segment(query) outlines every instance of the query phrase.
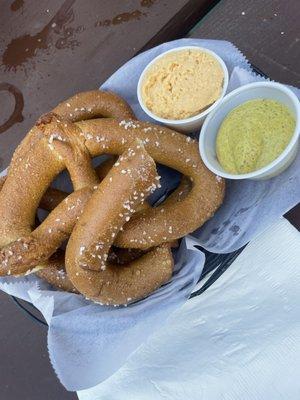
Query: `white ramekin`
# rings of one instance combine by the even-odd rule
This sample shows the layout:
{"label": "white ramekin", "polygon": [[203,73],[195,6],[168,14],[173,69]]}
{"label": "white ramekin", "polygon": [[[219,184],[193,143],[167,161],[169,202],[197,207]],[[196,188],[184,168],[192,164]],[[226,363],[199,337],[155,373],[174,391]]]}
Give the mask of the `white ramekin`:
{"label": "white ramekin", "polygon": [[[300,129],[300,104],[298,99],[294,93],[284,85],[273,82],[259,82],[245,85],[233,91],[224,97],[224,98],[206,119],[203,125],[200,133],[199,146],[201,157],[206,166],[214,173],[225,178],[232,179],[252,179],[256,180],[267,179],[276,176],[288,167],[292,163],[296,156],[298,148],[298,141]],[[216,137],[221,124],[230,111],[246,101],[259,98],[266,98],[278,101],[283,104],[290,110],[296,121],[295,129],[292,137],[289,143],[283,152],[272,162],[259,170],[245,174],[232,174],[225,171],[221,166],[218,161],[216,153]]]}
{"label": "white ramekin", "polygon": [[[217,54],[212,51],[205,48],[200,47],[196,46],[181,46],[164,52],[155,58],[146,66],[141,75],[138,82],[137,90],[137,94],[138,100],[143,111],[147,114],[153,119],[159,122],[176,130],[183,132],[194,132],[199,130],[205,118],[220,102],[224,96],[226,92],[228,84],[228,71],[226,66],[224,62]],[[222,92],[220,96],[211,106],[201,113],[192,117],[184,119],[178,120],[169,119],[161,118],[151,112],[143,102],[141,92],[142,83],[146,73],[151,66],[159,59],[163,57],[167,54],[171,52],[176,52],[189,49],[194,50],[200,50],[207,53],[211,55],[218,61],[222,68],[224,75],[224,79]]]}

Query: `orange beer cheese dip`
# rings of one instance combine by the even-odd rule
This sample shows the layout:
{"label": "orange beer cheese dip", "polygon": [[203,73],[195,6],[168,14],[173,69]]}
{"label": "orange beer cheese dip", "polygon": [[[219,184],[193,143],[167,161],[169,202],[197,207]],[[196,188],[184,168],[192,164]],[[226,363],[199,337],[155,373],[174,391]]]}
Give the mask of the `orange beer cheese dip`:
{"label": "orange beer cheese dip", "polygon": [[212,55],[200,49],[184,49],[165,54],[149,67],[142,82],[141,91],[142,99],[147,108],[155,115],[162,118],[176,120],[185,119],[196,115],[202,112],[215,102],[221,96],[224,80],[224,73],[222,67],[217,59]]}

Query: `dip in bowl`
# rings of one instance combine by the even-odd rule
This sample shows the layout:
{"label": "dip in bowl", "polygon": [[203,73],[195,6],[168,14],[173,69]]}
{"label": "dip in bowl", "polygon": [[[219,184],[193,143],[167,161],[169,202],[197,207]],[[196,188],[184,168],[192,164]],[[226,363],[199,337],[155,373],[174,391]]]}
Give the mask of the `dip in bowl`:
{"label": "dip in bowl", "polygon": [[267,82],[261,82],[245,85],[229,93],[206,119],[201,130],[199,143],[201,157],[208,168],[216,174],[229,179],[266,179],[277,175],[287,168],[293,161],[297,155],[300,126],[300,104],[295,94],[289,89],[279,83]]}
{"label": "dip in bowl", "polygon": [[222,59],[213,52],[207,49],[194,46],[185,46],[170,50],[161,54],[149,63],[141,74],[138,84],[137,93],[139,102],[142,108],[152,119],[178,130],[186,132],[191,132],[199,129],[208,113],[214,109],[224,96],[228,85],[228,72],[225,64]]}

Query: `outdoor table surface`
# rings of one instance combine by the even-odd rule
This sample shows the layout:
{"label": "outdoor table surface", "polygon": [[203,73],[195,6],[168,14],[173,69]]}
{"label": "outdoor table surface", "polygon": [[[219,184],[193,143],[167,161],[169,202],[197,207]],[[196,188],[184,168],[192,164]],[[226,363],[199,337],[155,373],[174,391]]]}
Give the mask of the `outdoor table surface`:
{"label": "outdoor table surface", "polygon": [[[60,101],[78,91],[96,88],[120,66],[136,54],[159,43],[186,36],[192,27],[191,36],[231,40],[243,51],[250,61],[273,79],[300,86],[300,42],[299,23],[300,13],[298,0],[258,0],[250,1],[223,0],[219,2],[208,0],[132,0],[128,1],[112,0],[90,0],[83,2],[72,0],[37,1],[33,0],[0,1],[0,170],[6,167],[15,148],[38,117],[52,108]],[[39,399],[52,400],[76,399],[76,394],[66,392],[57,379],[49,362],[46,343],[47,330],[33,322],[16,307],[9,297],[1,292],[0,297],[1,304],[0,319],[1,323],[0,340],[0,399],[11,400],[32,400]],[[289,213],[290,220],[300,228],[300,213],[298,207]],[[15,108],[14,95],[18,101]]]}

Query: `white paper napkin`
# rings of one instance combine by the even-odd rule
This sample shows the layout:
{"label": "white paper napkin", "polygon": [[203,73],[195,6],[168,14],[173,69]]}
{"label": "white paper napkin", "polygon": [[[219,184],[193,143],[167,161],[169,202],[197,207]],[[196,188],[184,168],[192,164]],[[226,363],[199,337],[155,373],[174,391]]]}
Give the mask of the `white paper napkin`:
{"label": "white paper napkin", "polygon": [[225,273],[203,294],[190,300],[170,317],[166,326],[155,334],[131,356],[124,366],[110,378],[94,388],[77,393],[80,400],[186,400],[279,400],[283,399],[296,400],[300,399],[300,383],[299,379],[300,361],[300,233],[284,219],[280,219],[266,231],[251,242]]}

